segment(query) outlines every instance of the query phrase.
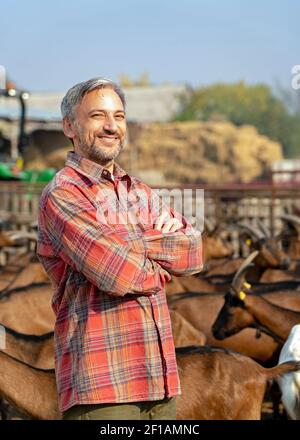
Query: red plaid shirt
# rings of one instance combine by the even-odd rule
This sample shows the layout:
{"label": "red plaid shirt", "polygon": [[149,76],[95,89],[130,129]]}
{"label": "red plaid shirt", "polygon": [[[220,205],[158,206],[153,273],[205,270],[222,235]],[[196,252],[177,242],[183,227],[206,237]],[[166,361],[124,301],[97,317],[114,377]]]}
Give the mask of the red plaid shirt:
{"label": "red plaid shirt", "polygon": [[201,271],[202,259],[201,235],[182,217],[170,210],[170,216],[178,216],[185,226],[179,231],[165,234],[153,229],[161,202],[157,194],[137,178],[130,177],[115,163],[113,176],[101,166],[70,151],[65,166],[45,188],[41,197],[37,253],[49,276],[54,288],[52,307],[56,315],[55,334],[55,367],[60,409],[62,413],[75,404],[116,403],[157,400],[181,394],[169,315],[164,288],[165,284],[171,278],[170,274],[179,275],[192,274]]}

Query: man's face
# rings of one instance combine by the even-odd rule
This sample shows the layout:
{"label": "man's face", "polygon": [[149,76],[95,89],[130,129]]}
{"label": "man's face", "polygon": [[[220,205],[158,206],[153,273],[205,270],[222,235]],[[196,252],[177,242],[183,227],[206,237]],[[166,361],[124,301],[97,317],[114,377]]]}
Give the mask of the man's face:
{"label": "man's face", "polygon": [[65,134],[73,139],[74,145],[74,150],[79,154],[102,165],[110,164],[119,154],[123,147],[126,133],[126,123],[124,107],[120,98],[115,91],[109,88],[97,89],[92,91],[85,95],[80,103],[75,110],[74,121],[70,121],[66,118],[64,121],[64,128]]}

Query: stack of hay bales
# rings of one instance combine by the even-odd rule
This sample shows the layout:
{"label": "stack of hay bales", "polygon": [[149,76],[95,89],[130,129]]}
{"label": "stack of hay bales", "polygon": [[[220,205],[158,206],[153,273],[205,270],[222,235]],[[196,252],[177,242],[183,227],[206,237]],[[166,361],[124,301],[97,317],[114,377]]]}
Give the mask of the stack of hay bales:
{"label": "stack of hay bales", "polygon": [[[149,184],[178,183],[188,183],[249,182],[266,174],[273,162],[282,159],[282,150],[281,145],[258,133],[254,126],[244,126],[238,127],[229,122],[211,121],[207,122],[197,121],[189,121],[187,122],[157,123],[146,124],[139,129],[139,134],[131,137],[129,131],[129,136],[132,140],[125,148],[118,161],[128,172],[139,176]],[[32,168],[54,167],[61,168],[64,164],[66,153],[73,147],[62,134],[48,132],[44,137],[35,135],[32,144],[28,150],[26,157],[26,166]]]}
{"label": "stack of hay bales", "polygon": [[[134,145],[128,146],[127,152],[121,157],[122,165],[126,168],[133,168],[142,177],[145,170],[145,177],[149,175],[151,168],[156,174],[160,172],[164,177],[165,183],[188,183],[249,182],[266,174],[274,161],[282,159],[282,149],[281,145],[258,133],[255,127],[246,125],[238,127],[229,122],[210,122],[190,121],[188,122],[178,122],[163,124],[151,124],[144,127]],[[132,163],[130,153],[129,148],[135,148],[134,163]]]}

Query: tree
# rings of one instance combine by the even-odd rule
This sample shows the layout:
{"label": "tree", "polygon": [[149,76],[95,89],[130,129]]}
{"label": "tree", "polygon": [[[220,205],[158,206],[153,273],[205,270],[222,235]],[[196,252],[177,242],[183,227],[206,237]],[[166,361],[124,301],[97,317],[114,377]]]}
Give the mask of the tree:
{"label": "tree", "polygon": [[296,153],[295,142],[298,142],[295,138],[296,128],[294,119],[289,113],[283,102],[278,98],[274,96],[271,90],[268,86],[263,84],[253,85],[247,85],[243,82],[237,82],[239,83],[229,84],[220,83],[209,86],[196,89],[182,104],[182,111],[177,115],[176,120],[184,120],[199,119],[206,120],[220,118],[228,120],[237,125],[250,124],[255,126],[261,134],[265,134],[272,139],[280,142],[283,146],[285,155],[290,156]]}

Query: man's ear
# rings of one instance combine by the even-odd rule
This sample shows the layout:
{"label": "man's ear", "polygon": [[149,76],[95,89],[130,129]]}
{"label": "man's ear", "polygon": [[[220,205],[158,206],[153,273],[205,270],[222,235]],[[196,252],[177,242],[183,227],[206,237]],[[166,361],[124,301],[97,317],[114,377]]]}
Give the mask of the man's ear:
{"label": "man's ear", "polygon": [[73,138],[75,134],[73,128],[73,124],[68,117],[65,117],[62,122],[63,126],[63,130],[66,137],[72,139],[74,139]]}

